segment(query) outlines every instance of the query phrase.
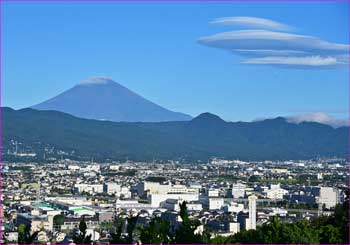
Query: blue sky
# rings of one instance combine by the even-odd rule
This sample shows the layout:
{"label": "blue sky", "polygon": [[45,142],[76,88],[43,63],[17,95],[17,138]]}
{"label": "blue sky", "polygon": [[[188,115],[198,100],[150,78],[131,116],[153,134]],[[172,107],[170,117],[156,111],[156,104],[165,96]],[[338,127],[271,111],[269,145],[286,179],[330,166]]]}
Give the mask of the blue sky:
{"label": "blue sky", "polygon": [[[335,2],[319,3],[251,3],[197,3],[116,3],[84,3],[80,2],[52,3],[38,3],[5,2],[2,7],[2,105],[18,109],[39,103],[61,92],[90,77],[107,76],[156,103],[169,109],[195,115],[208,111],[232,121],[248,121],[260,118],[295,115],[322,112],[337,118],[347,118],[349,94],[347,61],[342,44],[348,44],[348,3]],[[270,42],[271,37],[281,32],[296,43]],[[242,32],[255,37],[248,41],[242,37]],[[272,49],[282,50],[280,55],[271,54]],[[232,35],[238,36],[238,40],[232,40]],[[242,50],[254,55],[242,54]],[[250,17],[243,19],[236,18],[240,16]]]}

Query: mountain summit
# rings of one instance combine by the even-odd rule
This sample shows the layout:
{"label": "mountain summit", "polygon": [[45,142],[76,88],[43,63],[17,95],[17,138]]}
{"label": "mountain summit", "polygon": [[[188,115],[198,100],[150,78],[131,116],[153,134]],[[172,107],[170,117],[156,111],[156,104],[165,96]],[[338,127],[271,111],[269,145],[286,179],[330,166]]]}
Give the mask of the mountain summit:
{"label": "mountain summit", "polygon": [[186,121],[191,120],[191,116],[181,113],[171,111],[156,104],[144,98],[109,78],[97,77],[82,82],[70,89],[48,100],[33,106],[30,108],[41,110],[54,110],[64,112],[82,118],[113,121],[138,122],[152,122],[175,121]]}
{"label": "mountain summit", "polygon": [[203,121],[207,120],[219,122],[226,122],[218,116],[214,114],[207,112],[203,113],[202,113],[198,115],[198,116],[191,120],[194,121]]}
{"label": "mountain summit", "polygon": [[197,124],[207,125],[209,124],[214,125],[218,125],[226,124],[226,121],[225,121],[218,116],[214,114],[208,112],[204,112],[206,113],[203,113],[194,118],[189,122],[192,124]]}

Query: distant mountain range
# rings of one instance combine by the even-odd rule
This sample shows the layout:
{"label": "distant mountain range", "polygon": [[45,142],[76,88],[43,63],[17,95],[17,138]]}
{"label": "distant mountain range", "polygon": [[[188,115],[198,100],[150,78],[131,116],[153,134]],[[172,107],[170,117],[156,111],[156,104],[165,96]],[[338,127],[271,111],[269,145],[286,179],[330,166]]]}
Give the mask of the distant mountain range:
{"label": "distant mountain range", "polygon": [[83,119],[64,113],[56,111],[42,111],[31,109],[14,110],[10,108],[2,108],[3,116],[3,152],[12,151],[14,141],[21,142],[23,147],[30,147],[41,155],[45,147],[72,153],[75,156],[103,160],[108,159],[123,160],[127,158],[135,160],[172,159],[201,160],[205,161],[211,157],[220,157],[247,160],[270,160],[307,159],[319,157],[346,157],[348,146],[348,127],[333,128],[327,125],[312,122],[292,123],[281,117],[253,122],[227,122],[215,115],[208,113],[204,113],[189,121],[159,122],[155,123],[139,122],[117,122]]}
{"label": "distant mountain range", "polygon": [[78,117],[90,119],[105,120],[119,122],[123,121],[128,122],[153,122],[176,121],[187,121],[192,119],[191,116],[181,113],[168,110],[146,99],[108,78],[94,78],[83,82],[64,92],[48,100],[33,106],[30,108],[41,110],[53,110],[68,113]]}

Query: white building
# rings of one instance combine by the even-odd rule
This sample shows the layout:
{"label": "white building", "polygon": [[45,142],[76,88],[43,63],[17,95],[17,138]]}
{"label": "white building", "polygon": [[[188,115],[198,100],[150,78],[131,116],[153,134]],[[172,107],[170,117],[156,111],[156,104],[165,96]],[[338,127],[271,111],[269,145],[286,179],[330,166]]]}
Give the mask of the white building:
{"label": "white building", "polygon": [[235,222],[230,222],[229,225],[229,232],[232,236],[232,234],[236,234],[236,233],[240,232],[240,224]]}
{"label": "white building", "polygon": [[120,193],[121,191],[121,185],[116,183],[111,182],[109,183],[104,183],[103,186],[103,192],[109,194],[113,194]]}
{"label": "white building", "polygon": [[77,165],[68,165],[68,170],[78,170],[81,168]]}
{"label": "white building", "polygon": [[201,211],[203,208],[201,203],[195,202],[191,202],[193,203],[187,203],[187,210],[190,211]]}
{"label": "white building", "polygon": [[[171,211],[180,211],[180,205],[182,202],[181,200],[177,199],[168,199],[166,200],[160,204],[161,207]],[[197,202],[189,202],[186,204],[188,212],[189,211],[201,211],[202,209],[202,204],[201,204]]]}
{"label": "white building", "polygon": [[288,194],[288,191],[282,188],[280,188],[280,184],[271,184],[269,189],[267,189],[263,192],[266,196],[267,198],[275,200],[282,199],[284,195]]}
{"label": "white building", "polygon": [[196,188],[191,188],[184,185],[173,185],[169,184],[165,185],[159,183],[153,182],[142,182],[136,186],[137,191],[139,196],[144,196],[146,193],[148,198],[151,202],[152,207],[159,207],[161,202],[163,202],[168,199],[173,199],[190,202],[199,200],[199,190]]}
{"label": "white building", "polygon": [[109,168],[111,170],[119,170],[120,169],[120,165],[110,165]]}
{"label": "white building", "polygon": [[122,197],[128,199],[126,198],[131,198],[131,193],[130,188],[126,186],[122,186],[119,195],[117,192],[117,195],[118,197]]}
{"label": "white building", "polygon": [[219,197],[219,189],[208,189],[207,192],[208,197]]}
{"label": "white building", "polygon": [[103,185],[101,184],[75,184],[73,189],[75,193],[79,193],[86,192],[91,194],[96,193],[103,193]]}
{"label": "white building", "polygon": [[223,210],[228,213],[238,213],[244,210],[244,204],[234,203],[236,202],[232,202],[228,204],[226,204],[223,206]]}
{"label": "white building", "polygon": [[149,194],[166,194],[172,187],[170,184],[164,185],[157,182],[151,182],[145,181],[138,184],[137,183],[136,189],[139,196],[141,197],[148,193]]}
{"label": "white building", "polygon": [[280,216],[285,216],[289,213],[288,212],[287,210],[282,208],[278,208],[272,207],[271,209],[271,213],[269,213],[273,216],[277,215]]}
{"label": "white building", "polygon": [[208,198],[209,210],[219,210],[223,207],[224,203],[224,198],[216,197],[210,197]]}
{"label": "white building", "polygon": [[168,199],[175,199],[180,201],[180,202],[184,201],[189,202],[194,201],[198,201],[199,199],[199,194],[195,192],[190,192],[186,193],[175,193],[157,194],[152,194],[150,195],[151,203],[152,207],[159,207],[161,202],[163,202],[167,200]]}
{"label": "white building", "polygon": [[252,195],[248,197],[249,203],[249,217],[246,221],[246,230],[252,229],[255,230],[256,228],[256,203],[257,197],[254,195]]}
{"label": "white building", "polygon": [[131,192],[129,187],[125,186],[121,186],[120,184],[112,182],[108,182],[103,184],[103,192],[109,194],[115,194],[116,197],[131,198]]}
{"label": "white building", "polygon": [[116,202],[116,209],[121,209],[129,211],[132,210],[138,210],[138,211],[142,210],[146,210],[151,212],[153,210],[158,209],[158,207],[152,207],[152,205],[150,204],[144,203],[140,203],[136,200],[121,200],[117,199]]}
{"label": "white building", "polygon": [[326,205],[324,206],[329,209],[330,208],[336,206],[339,202],[339,192],[337,188],[327,187],[320,187],[319,194],[318,203],[322,205]]}
{"label": "white building", "polygon": [[84,168],[79,169],[84,172],[99,172],[100,170],[100,165],[98,164],[90,164],[92,165],[88,165]]}
{"label": "white building", "polygon": [[233,184],[232,187],[231,191],[232,193],[233,198],[242,198],[246,195],[245,194],[246,185],[241,183],[236,183],[238,184]]}

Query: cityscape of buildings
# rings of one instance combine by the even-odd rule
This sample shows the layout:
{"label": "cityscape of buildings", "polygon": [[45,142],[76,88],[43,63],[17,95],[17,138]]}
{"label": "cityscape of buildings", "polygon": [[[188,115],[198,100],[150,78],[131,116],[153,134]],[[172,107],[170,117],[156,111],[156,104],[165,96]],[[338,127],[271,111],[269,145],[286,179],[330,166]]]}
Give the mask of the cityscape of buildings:
{"label": "cityscape of buildings", "polygon": [[[344,202],[349,177],[348,166],[344,159],[323,159],[304,161],[278,161],[248,162],[236,160],[213,159],[207,163],[199,164],[185,164],[174,161],[162,162],[113,162],[99,163],[92,161],[83,162],[66,159],[56,160],[51,163],[23,162],[4,162],[2,166],[2,204],[3,218],[1,228],[4,240],[15,243],[18,239],[18,227],[23,224],[30,228],[31,233],[39,231],[36,243],[73,243],[72,236],[79,229],[79,225],[83,217],[87,227],[87,234],[91,234],[94,243],[109,243],[111,227],[119,220],[137,216],[136,227],[146,227],[152,218],[158,217],[170,224],[170,231],[175,231],[182,222],[179,212],[181,203],[186,202],[188,212],[190,217],[201,222],[195,232],[200,233],[209,228],[212,236],[229,236],[245,230],[253,230],[277,217],[283,222],[294,223],[304,219],[311,220],[317,217],[333,215],[336,204]],[[133,238],[135,243],[139,242],[136,234]],[[62,217],[62,221],[57,223],[57,217]],[[126,226],[122,232],[126,233]]]}

